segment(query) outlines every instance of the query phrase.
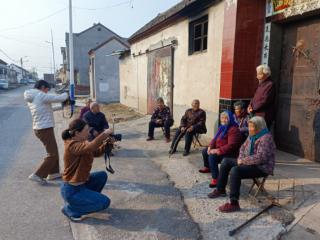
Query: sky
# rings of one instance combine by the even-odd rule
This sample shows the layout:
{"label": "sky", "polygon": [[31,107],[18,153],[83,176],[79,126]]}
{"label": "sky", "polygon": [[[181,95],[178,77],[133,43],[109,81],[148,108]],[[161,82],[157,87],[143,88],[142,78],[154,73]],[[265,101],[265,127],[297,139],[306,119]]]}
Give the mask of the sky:
{"label": "sky", "polygon": [[[6,0],[1,2],[0,27],[0,58],[8,63],[15,63],[20,65],[20,58],[23,58],[24,68],[29,69],[35,67],[41,78],[43,73],[52,72],[53,66],[51,40],[51,29],[53,34],[56,68],[58,68],[62,62],[60,47],[65,46],[65,32],[69,31],[69,14],[68,6],[69,0]],[[74,33],[80,32],[99,22],[122,37],[128,37],[160,13],[168,9],[181,0],[77,0],[73,0],[73,29]]]}

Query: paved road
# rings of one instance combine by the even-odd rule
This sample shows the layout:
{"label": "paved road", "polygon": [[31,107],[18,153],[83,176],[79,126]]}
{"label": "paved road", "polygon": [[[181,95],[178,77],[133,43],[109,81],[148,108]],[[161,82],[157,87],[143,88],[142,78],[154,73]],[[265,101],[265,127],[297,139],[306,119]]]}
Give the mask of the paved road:
{"label": "paved road", "polygon": [[34,136],[31,127],[31,118],[29,110],[23,100],[23,91],[28,87],[22,87],[18,89],[6,91],[0,91],[0,130],[1,134],[0,155],[0,197],[1,201],[0,210],[0,240],[23,240],[27,239],[38,240],[68,240],[73,239],[69,223],[60,213],[60,205],[62,204],[59,193],[59,183],[56,182],[45,187],[40,186],[27,180],[28,175],[31,174],[44,155],[44,151],[39,141]]}

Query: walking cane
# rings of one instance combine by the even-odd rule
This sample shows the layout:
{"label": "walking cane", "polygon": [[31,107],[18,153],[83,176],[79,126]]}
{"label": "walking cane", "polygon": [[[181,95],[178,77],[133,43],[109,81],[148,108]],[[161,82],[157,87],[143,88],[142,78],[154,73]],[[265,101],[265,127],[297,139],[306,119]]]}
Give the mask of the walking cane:
{"label": "walking cane", "polygon": [[229,232],[229,236],[233,236],[238,232],[244,227],[255,219],[262,214],[266,212],[272,208],[272,207],[277,206],[279,207],[280,205],[274,202],[273,201],[270,205],[265,208],[248,220],[241,225],[234,229],[230,231]]}
{"label": "walking cane", "polygon": [[169,159],[171,157],[174,152],[173,150],[175,149],[176,150],[179,140],[181,139],[184,133],[185,132],[180,132],[180,133],[177,138],[173,145],[173,147],[169,153]]}

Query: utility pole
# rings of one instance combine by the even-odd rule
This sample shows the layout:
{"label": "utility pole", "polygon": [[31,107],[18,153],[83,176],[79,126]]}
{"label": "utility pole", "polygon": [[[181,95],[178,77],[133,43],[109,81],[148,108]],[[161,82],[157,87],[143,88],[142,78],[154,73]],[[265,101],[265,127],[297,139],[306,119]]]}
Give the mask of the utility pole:
{"label": "utility pole", "polygon": [[24,74],[22,73],[24,73],[23,68],[23,59],[28,57],[29,56],[25,56],[20,58],[21,72],[22,80],[24,78]]}
{"label": "utility pole", "polygon": [[21,74],[22,78],[20,79],[23,79],[23,59],[21,56],[20,60],[21,68]]}
{"label": "utility pole", "polygon": [[72,0],[69,0],[69,56],[70,74],[70,96],[71,100],[75,101],[74,96],[74,57],[73,40],[73,36],[72,17]]}
{"label": "utility pole", "polygon": [[54,80],[55,78],[56,71],[55,66],[56,66],[55,63],[55,57],[54,46],[53,37],[52,28],[51,31],[51,40],[52,48],[53,62],[53,66]]}

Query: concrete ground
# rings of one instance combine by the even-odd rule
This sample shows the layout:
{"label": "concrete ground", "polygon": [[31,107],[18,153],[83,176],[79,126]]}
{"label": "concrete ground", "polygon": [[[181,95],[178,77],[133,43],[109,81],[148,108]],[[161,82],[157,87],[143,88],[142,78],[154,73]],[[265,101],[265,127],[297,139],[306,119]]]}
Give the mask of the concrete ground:
{"label": "concrete ground", "polygon": [[[14,239],[97,239],[230,239],[227,232],[236,227],[262,209],[247,197],[247,187],[244,183],[240,203],[242,211],[237,213],[223,214],[217,211],[217,207],[224,203],[227,199],[210,200],[205,196],[210,190],[208,186],[210,177],[206,174],[199,174],[198,169],[203,165],[200,153],[201,148],[194,149],[188,157],[182,157],[182,141],[178,153],[169,158],[167,152],[170,144],[165,143],[160,128],[156,132],[156,140],[152,142],[145,142],[149,116],[135,120],[116,124],[116,133],[123,133],[123,141],[119,144],[120,148],[114,151],[115,155],[112,159],[112,166],[117,172],[113,175],[109,175],[108,183],[103,192],[112,199],[111,207],[105,211],[92,215],[81,223],[71,223],[59,212],[63,202],[60,196],[59,187],[60,181],[55,181],[44,187],[27,180],[28,175],[35,169],[45,154],[40,142],[35,138],[31,128],[31,119],[30,114],[22,98],[23,91],[26,87],[0,93],[0,122],[2,141],[0,148],[0,195],[1,199],[0,214],[0,240]],[[277,197],[285,210],[275,209],[269,214],[264,214],[237,234],[233,239],[302,239],[319,239],[320,227],[317,220],[320,212],[319,198],[320,174],[320,165],[282,152],[278,152],[275,176],[267,180],[266,188],[269,193]],[[69,120],[62,118],[61,112],[56,112],[56,137],[59,143],[60,154],[63,154],[62,142],[60,137],[61,131],[65,129]],[[294,214],[295,220],[286,227],[281,218],[286,212]],[[94,170],[104,170],[105,166],[103,158],[97,158],[94,165]]]}
{"label": "concrete ground", "polygon": [[1,133],[0,156],[0,197],[1,201],[0,208],[0,240],[24,240],[28,239],[37,240],[68,240],[73,239],[70,227],[70,223],[61,215],[59,210],[62,203],[59,193],[59,183],[53,182],[44,188],[26,179],[30,175],[40,162],[45,154],[44,150],[39,141],[34,135],[32,129],[31,115],[23,99],[23,92],[27,87],[22,87],[17,89],[3,92],[0,93],[0,125]]}
{"label": "concrete ground", "polygon": [[[239,225],[259,211],[259,207],[244,197],[240,203],[243,210],[237,213],[223,214],[217,211],[217,207],[224,203],[227,199],[212,200],[207,198],[209,178],[208,174],[202,175],[198,173],[198,169],[201,165],[200,149],[195,149],[189,157],[182,157],[181,152],[174,155],[169,159],[168,154],[169,144],[164,142],[161,130],[157,131],[156,136],[157,140],[150,142],[146,142],[146,124],[149,118],[145,117],[140,119],[116,125],[116,132],[123,134],[123,141],[119,144],[121,148],[115,151],[115,155],[112,159],[113,167],[117,171],[115,175],[110,175],[108,183],[104,193],[111,197],[112,201],[110,209],[81,223],[71,223],[72,229],[75,239],[86,239],[90,236],[95,239],[229,239],[228,232]],[[254,239],[258,236],[262,239],[276,239],[285,229],[279,221],[274,219],[270,215],[265,215],[236,235],[236,239]],[[95,169],[100,170],[104,168],[103,158],[96,161]]]}

